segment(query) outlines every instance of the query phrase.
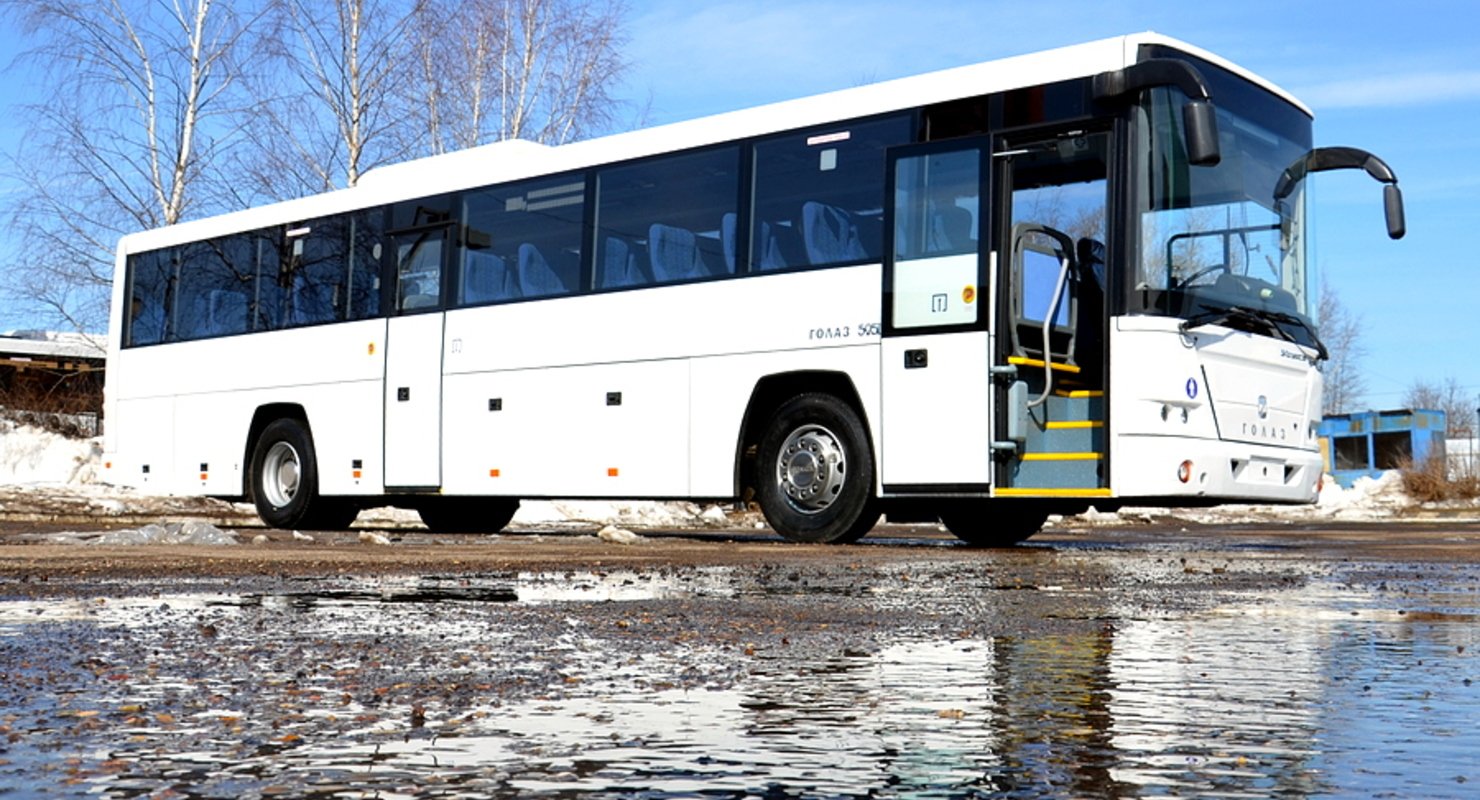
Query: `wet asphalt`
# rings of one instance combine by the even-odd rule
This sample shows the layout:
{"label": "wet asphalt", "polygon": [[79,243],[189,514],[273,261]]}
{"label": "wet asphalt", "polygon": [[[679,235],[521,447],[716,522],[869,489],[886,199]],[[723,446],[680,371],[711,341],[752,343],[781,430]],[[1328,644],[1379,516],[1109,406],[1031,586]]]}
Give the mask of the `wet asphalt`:
{"label": "wet asphalt", "polygon": [[1056,529],[1009,550],[969,550],[932,527],[886,527],[852,548],[785,545],[764,531],[648,532],[634,545],[613,545],[579,530],[538,530],[480,539],[385,530],[386,545],[356,535],[247,531],[259,544],[187,548],[66,545],[46,526],[11,524],[0,531],[0,797],[1197,797],[1480,797],[1480,558],[1480,523]]}

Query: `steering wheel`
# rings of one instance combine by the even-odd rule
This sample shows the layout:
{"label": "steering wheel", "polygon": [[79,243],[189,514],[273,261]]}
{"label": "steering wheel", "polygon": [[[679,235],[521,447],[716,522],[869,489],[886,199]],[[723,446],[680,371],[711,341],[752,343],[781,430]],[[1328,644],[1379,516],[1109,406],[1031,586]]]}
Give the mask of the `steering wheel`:
{"label": "steering wheel", "polygon": [[1179,289],[1184,289],[1200,278],[1218,271],[1231,274],[1231,268],[1226,264],[1220,264],[1209,267],[1206,267],[1179,281],[1174,288]]}

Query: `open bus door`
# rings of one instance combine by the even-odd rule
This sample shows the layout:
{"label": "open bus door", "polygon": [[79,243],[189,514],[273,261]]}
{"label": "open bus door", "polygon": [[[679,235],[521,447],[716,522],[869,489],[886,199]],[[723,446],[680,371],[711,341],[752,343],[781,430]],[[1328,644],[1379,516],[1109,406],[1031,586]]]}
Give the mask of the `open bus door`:
{"label": "open bus door", "polygon": [[1075,130],[1001,139],[992,157],[1000,185],[997,291],[1002,299],[994,364],[997,415],[994,446],[997,456],[994,495],[1063,498],[1108,496],[1105,266],[1108,235],[1107,211],[1110,133]]}
{"label": "open bus door", "polygon": [[991,379],[986,366],[991,360],[993,303],[984,288],[991,285],[984,242],[991,226],[986,192],[990,161],[985,139],[903,146],[890,152],[888,168],[881,360],[882,399],[881,446],[882,481],[885,493],[901,495],[986,494],[992,477]]}

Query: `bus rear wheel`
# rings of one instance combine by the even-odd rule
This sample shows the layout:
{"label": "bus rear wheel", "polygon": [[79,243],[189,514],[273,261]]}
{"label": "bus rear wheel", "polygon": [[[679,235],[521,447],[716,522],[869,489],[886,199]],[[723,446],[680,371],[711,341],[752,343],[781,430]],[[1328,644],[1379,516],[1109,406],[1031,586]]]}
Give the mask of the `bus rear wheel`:
{"label": "bus rear wheel", "polygon": [[1010,547],[1026,540],[1039,531],[1047,519],[1048,511],[1029,505],[987,501],[968,501],[948,505],[939,511],[940,520],[953,535],[966,544],[976,547]]}
{"label": "bus rear wheel", "polygon": [[260,518],[271,527],[285,529],[301,528],[327,530],[346,529],[358,513],[358,507],[348,501],[336,498],[323,498],[318,495],[316,458],[311,437],[304,422],[293,418],[281,418],[267,425],[257,439],[251,464],[252,497]]}
{"label": "bus rear wheel", "polygon": [[491,534],[500,532],[509,524],[520,506],[519,499],[491,497],[432,497],[417,504],[417,511],[422,521],[431,531],[439,533],[482,533]]}
{"label": "bus rear wheel", "polygon": [[850,405],[829,394],[809,393],[793,397],[778,408],[758,442],[756,496],[766,520],[783,538],[802,543],[842,543],[855,541],[867,534],[879,519],[879,506],[873,493],[874,467],[865,427]]}

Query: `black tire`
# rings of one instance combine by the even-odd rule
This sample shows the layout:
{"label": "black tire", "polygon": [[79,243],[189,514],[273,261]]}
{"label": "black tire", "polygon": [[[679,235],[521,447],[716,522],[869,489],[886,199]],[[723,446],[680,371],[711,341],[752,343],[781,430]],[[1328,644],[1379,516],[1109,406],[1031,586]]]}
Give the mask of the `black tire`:
{"label": "black tire", "polygon": [[867,432],[858,414],[846,403],[828,394],[812,393],[795,396],[777,409],[757,444],[756,497],[770,526],[787,540],[811,543],[852,543],[867,534],[879,519],[879,505],[874,495],[875,470]]}
{"label": "black tire", "polygon": [[491,534],[500,532],[509,524],[520,506],[520,501],[516,499],[489,497],[436,497],[427,499],[417,504],[417,511],[423,522],[431,531],[441,533],[482,533]]}
{"label": "black tire", "polygon": [[350,501],[338,498],[321,498],[318,493],[316,456],[311,436],[304,421],[292,418],[281,418],[267,425],[255,443],[251,465],[251,486],[253,500],[262,521],[273,528],[335,530],[346,529],[358,513],[359,508]]}
{"label": "black tire", "polygon": [[1003,548],[1019,544],[1038,532],[1047,519],[1048,511],[1030,504],[995,501],[971,501],[947,505],[940,510],[940,520],[953,535],[966,544],[976,547]]}

